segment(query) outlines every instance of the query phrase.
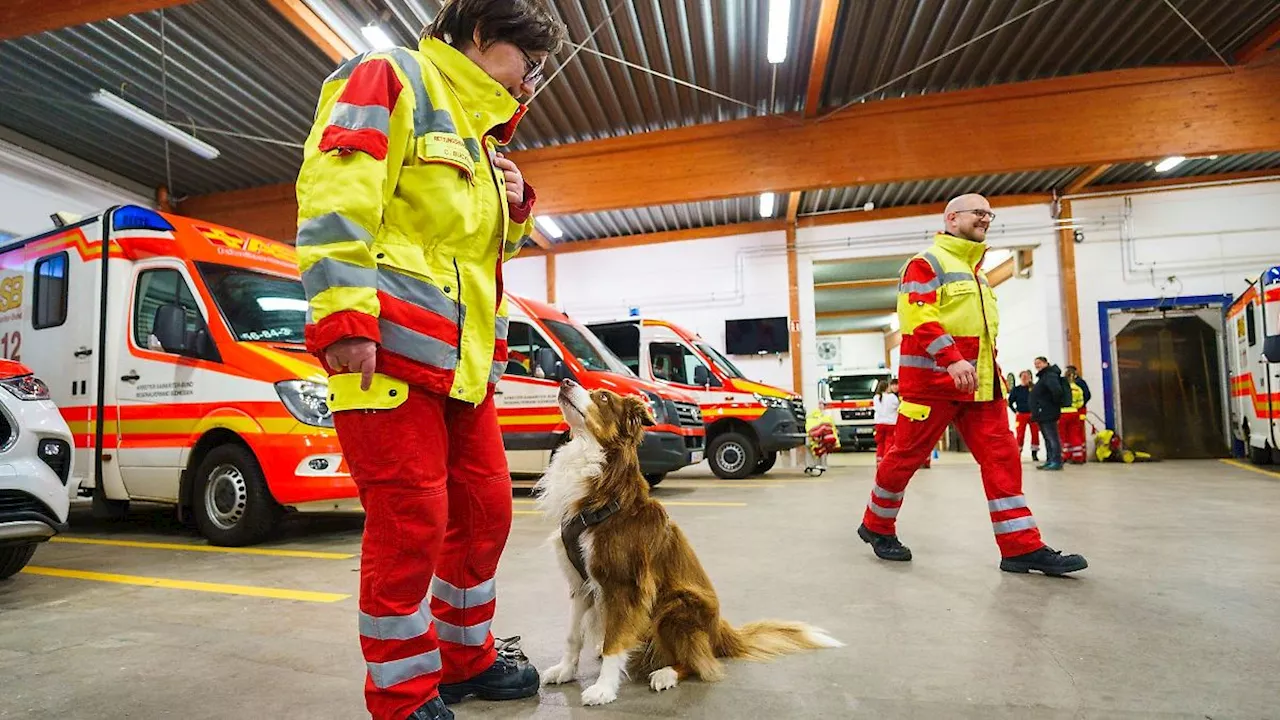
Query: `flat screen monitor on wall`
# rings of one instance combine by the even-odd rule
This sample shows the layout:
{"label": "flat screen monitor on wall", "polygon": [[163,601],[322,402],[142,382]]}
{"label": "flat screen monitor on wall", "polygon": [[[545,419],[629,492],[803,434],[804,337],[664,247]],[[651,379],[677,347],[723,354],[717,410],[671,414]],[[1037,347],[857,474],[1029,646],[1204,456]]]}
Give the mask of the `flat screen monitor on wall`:
{"label": "flat screen monitor on wall", "polygon": [[725,320],[726,352],[731,355],[750,355],[789,352],[789,341],[788,322],[786,317],[731,320]]}

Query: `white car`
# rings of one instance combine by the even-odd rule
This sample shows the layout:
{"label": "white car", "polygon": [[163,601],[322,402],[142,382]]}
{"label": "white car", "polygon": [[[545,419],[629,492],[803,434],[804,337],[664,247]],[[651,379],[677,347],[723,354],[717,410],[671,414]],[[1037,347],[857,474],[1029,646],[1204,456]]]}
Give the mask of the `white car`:
{"label": "white car", "polygon": [[0,359],[0,507],[0,580],[20,572],[32,557],[38,544],[66,530],[71,495],[77,490],[68,486],[73,460],[73,436],[57,407],[49,398],[48,388],[25,366],[18,362]]}

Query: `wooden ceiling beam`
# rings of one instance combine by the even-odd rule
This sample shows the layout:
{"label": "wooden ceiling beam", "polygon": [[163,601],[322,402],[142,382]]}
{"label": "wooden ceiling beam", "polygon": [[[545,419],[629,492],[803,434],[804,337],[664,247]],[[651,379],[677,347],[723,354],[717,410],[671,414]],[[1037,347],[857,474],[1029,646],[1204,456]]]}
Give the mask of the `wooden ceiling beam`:
{"label": "wooden ceiling beam", "polygon": [[530,236],[533,242],[540,248],[549,252],[555,252],[554,244],[545,237],[541,231],[535,228],[531,232]]}
{"label": "wooden ceiling beam", "polygon": [[1082,191],[1111,168],[1113,164],[1105,163],[1093,166],[1087,169],[1064,189],[1063,194],[1070,194]]}
{"label": "wooden ceiling beam", "polygon": [[47,31],[166,8],[187,3],[192,0],[7,0],[0,4],[0,41],[12,39]]}
{"label": "wooden ceiling beam", "polygon": [[838,281],[814,283],[814,291],[827,291],[850,290],[873,289],[891,287],[897,287],[899,283],[898,277],[848,281]]}
{"label": "wooden ceiling beam", "polygon": [[819,10],[807,89],[803,109],[803,118],[816,118],[821,108],[821,95],[824,87],[829,58],[837,23],[840,0],[823,0]]}
{"label": "wooden ceiling beam", "polygon": [[891,308],[878,308],[847,310],[819,311],[814,314],[817,319],[849,318],[878,316],[885,315],[891,315],[896,313],[896,307]]}
{"label": "wooden ceiling beam", "polygon": [[[1196,183],[1213,183],[1263,181],[1280,177],[1280,168],[1265,168],[1253,170],[1195,176],[1174,177],[1128,183],[1094,186],[1078,193],[1086,198],[1091,193],[1117,193],[1142,190],[1150,190]],[[1071,194],[1064,193],[1068,198]]]}
{"label": "wooden ceiling beam", "polygon": [[619,248],[681,241],[696,240],[745,234],[780,231],[785,231],[787,222],[783,219],[774,219],[669,231],[622,236],[590,240],[563,242],[554,244],[554,253],[560,254]]}
{"label": "wooden ceiling beam", "polygon": [[334,62],[339,63],[358,53],[345,41],[302,0],[268,0],[269,4],[282,16]]}
{"label": "wooden ceiling beam", "polygon": [[1280,42],[1280,18],[1278,18],[1256,34],[1235,53],[1234,59],[1236,65],[1247,65],[1259,59],[1273,46]]}
{"label": "wooden ceiling beam", "polygon": [[[815,227],[930,215],[935,214],[941,215],[945,208],[946,202],[936,202],[894,207],[878,208],[871,210],[852,210],[801,216],[798,221],[799,227]],[[993,209],[1052,203],[1053,195],[1046,193],[1007,195],[991,196],[987,198]]]}

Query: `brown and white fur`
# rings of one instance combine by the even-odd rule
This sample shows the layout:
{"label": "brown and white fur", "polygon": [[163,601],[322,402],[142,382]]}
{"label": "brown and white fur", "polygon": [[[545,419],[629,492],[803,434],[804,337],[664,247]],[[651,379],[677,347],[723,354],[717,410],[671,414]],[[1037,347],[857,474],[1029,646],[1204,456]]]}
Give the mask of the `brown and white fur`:
{"label": "brown and white fur", "polygon": [[615,700],[624,674],[647,674],[654,691],[666,691],[693,674],[705,681],[722,680],[725,671],[719,658],[767,659],[797,650],[839,647],[843,644],[816,628],[799,622],[759,621],[735,629],[720,617],[718,597],[686,537],[657,501],[650,498],[648,485],[641,474],[637,452],[646,426],[654,424],[645,405],[639,397],[618,395],[606,390],[590,391],[566,379],[559,393],[559,404],[571,430],[571,440],[557,450],[543,478],[537,484],[539,510],[562,525],[584,510],[596,510],[615,500],[621,506],[615,514],[581,534],[581,545],[589,578],[584,584],[568,558],[557,527],[550,540],[570,587],[572,614],[565,652],[560,662],[543,673],[543,684],[566,683],[575,677],[587,630],[601,639],[602,667],[598,681],[582,693],[583,705],[602,705]]}

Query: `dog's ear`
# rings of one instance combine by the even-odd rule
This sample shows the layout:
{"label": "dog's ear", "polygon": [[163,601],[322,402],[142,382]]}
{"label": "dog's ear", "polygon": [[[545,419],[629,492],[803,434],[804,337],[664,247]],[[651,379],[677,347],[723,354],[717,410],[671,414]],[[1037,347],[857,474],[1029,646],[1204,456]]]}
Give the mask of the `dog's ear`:
{"label": "dog's ear", "polygon": [[635,396],[626,396],[623,401],[623,415],[626,427],[631,435],[638,439],[642,436],[644,427],[653,427],[656,423],[643,400]]}

